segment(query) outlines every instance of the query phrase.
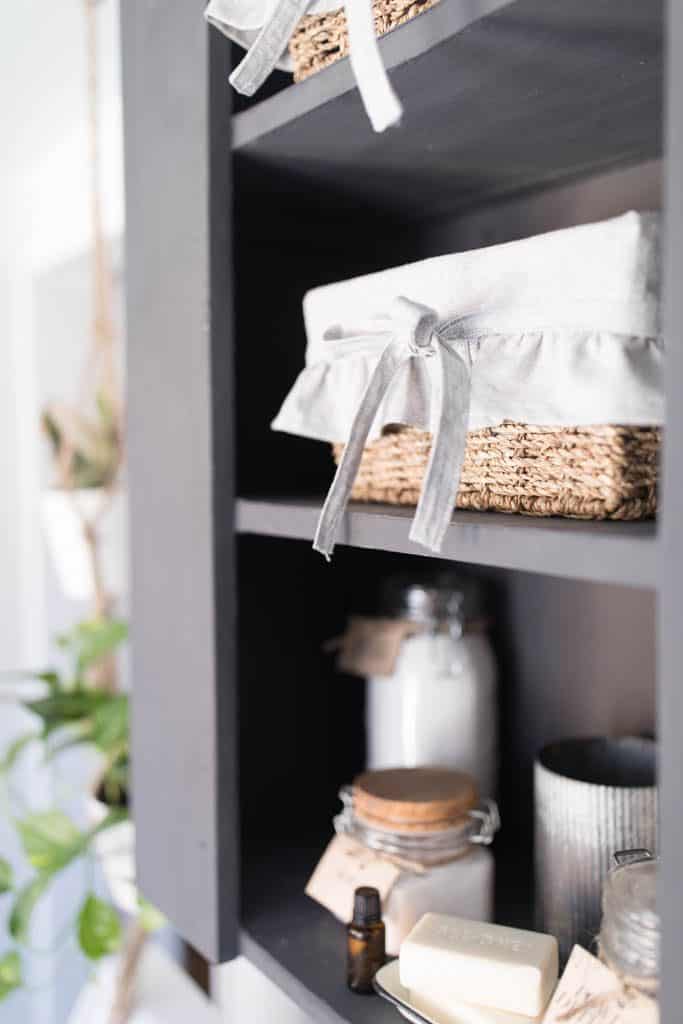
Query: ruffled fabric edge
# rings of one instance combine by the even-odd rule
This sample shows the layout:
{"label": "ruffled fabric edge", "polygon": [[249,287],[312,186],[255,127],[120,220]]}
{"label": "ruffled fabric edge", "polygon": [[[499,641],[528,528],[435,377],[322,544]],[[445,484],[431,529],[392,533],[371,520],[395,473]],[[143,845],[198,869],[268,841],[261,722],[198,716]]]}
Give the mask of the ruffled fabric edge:
{"label": "ruffled fabric edge", "polygon": [[[664,421],[663,370],[664,347],[661,339],[619,335],[602,331],[544,330],[462,339],[451,344],[465,346],[473,367],[469,420],[469,430],[498,425],[506,420],[542,425],[573,426],[601,424],[662,425]],[[378,355],[357,354],[309,364],[299,375],[271,426],[275,430],[331,443],[348,441],[357,409],[378,361]],[[377,439],[388,424],[398,424],[430,431],[436,414],[430,398],[435,391],[434,369],[431,360],[414,359],[398,373],[378,410],[368,440]]]}

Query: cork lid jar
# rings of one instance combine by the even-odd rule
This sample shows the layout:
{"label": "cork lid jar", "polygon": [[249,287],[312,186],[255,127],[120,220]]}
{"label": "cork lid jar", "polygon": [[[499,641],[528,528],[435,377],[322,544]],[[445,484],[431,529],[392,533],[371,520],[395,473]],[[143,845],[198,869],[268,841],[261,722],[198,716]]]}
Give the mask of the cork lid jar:
{"label": "cork lid jar", "polygon": [[351,785],[342,789],[339,794],[345,809],[334,820],[336,833],[350,835],[367,847],[403,860],[412,861],[425,865],[442,863],[463,855],[474,844],[489,845],[500,824],[496,804],[489,800],[480,801],[476,781],[470,776],[454,769],[429,767],[387,769],[366,772],[358,776]]}
{"label": "cork lid jar", "polygon": [[405,833],[439,831],[457,824],[477,805],[479,797],[476,781],[465,773],[446,768],[426,766],[414,768],[399,768],[365,772],[355,779],[352,786],[354,811],[359,820],[376,827]]}

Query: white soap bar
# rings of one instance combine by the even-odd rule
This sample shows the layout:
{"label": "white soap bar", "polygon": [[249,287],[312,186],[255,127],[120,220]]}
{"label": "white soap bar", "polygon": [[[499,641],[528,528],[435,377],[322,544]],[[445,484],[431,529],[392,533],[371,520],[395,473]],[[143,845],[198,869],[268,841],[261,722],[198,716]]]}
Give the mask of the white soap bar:
{"label": "white soap bar", "polygon": [[547,935],[492,924],[470,921],[446,915],[428,913],[421,919],[402,944],[400,954],[400,983],[417,997],[428,1000],[431,1006],[446,1013],[454,1002],[471,1003],[534,1018],[544,1012],[558,977],[558,948],[556,939]]}
{"label": "white soap bar", "polygon": [[429,1021],[437,1021],[441,1024],[543,1024],[544,1014],[532,1018],[527,1015],[514,1014],[509,1012],[462,1002],[450,1002],[447,1011],[435,1005],[427,999],[411,992],[410,999],[410,1006],[420,1012]]}

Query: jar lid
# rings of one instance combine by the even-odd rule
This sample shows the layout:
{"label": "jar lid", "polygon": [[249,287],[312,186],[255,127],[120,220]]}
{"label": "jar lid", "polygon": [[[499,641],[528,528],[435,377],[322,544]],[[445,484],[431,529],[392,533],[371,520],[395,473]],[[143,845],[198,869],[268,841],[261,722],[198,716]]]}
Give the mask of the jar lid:
{"label": "jar lid", "polygon": [[393,618],[400,618],[421,623],[432,619],[441,620],[458,616],[464,623],[484,617],[482,589],[478,582],[469,577],[448,571],[438,573],[431,572],[422,576],[394,576],[387,579],[383,586],[381,600],[383,614]]}
{"label": "jar lid", "polygon": [[437,828],[428,826],[421,829],[391,829],[384,824],[375,825],[359,818],[354,808],[354,793],[352,787],[343,786],[339,794],[344,809],[333,819],[336,834],[349,836],[367,848],[391,859],[409,870],[419,870],[447,863],[461,857],[475,846],[489,846],[500,826],[500,819],[497,806],[493,800],[486,800],[453,823]]}
{"label": "jar lid", "polygon": [[607,886],[610,898],[618,902],[620,906],[635,914],[651,914],[657,916],[656,888],[657,882],[658,862],[654,859],[649,858],[624,864],[613,869],[608,875]]}
{"label": "jar lid", "polygon": [[383,828],[395,832],[425,832],[442,830],[459,821],[477,806],[479,795],[475,780],[465,773],[450,769],[435,767],[389,769],[365,772],[355,779],[352,786],[354,812],[359,820],[378,828]]}
{"label": "jar lid", "polygon": [[[657,907],[656,892],[658,864],[657,860],[648,855],[644,858],[621,863],[607,875],[603,891],[603,917],[600,938],[601,950],[608,963],[621,973],[634,979],[656,979],[658,974],[660,923]],[[637,851],[640,855],[646,851]]]}

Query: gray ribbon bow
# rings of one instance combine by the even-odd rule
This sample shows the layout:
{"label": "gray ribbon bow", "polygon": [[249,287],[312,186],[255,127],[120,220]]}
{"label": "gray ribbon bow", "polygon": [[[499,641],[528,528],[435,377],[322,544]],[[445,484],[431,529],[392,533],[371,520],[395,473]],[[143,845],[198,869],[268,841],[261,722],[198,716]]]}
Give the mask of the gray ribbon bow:
{"label": "gray ribbon bow", "polygon": [[[371,0],[345,0],[350,49],[350,61],[363,103],[374,130],[380,132],[400,121],[402,114],[402,106],[390,82],[380,54],[375,31]],[[229,81],[238,92],[248,96],[253,95],[275,68],[296,26],[311,4],[311,0],[276,0],[268,17],[246,55],[230,76]]]}
{"label": "gray ribbon bow", "polygon": [[471,381],[471,365],[467,348],[464,360],[448,342],[462,336],[458,319],[440,323],[435,310],[399,296],[391,309],[392,337],[384,348],[368,384],[353,422],[347,444],[320,515],[313,546],[329,560],[352,490],[369,433],[383,399],[399,371],[412,359],[433,358],[438,362],[438,372],[433,376],[430,403],[432,415],[432,448],[420,498],[410,531],[410,539],[438,553],[451,518],[459,483],[466,443]]}

